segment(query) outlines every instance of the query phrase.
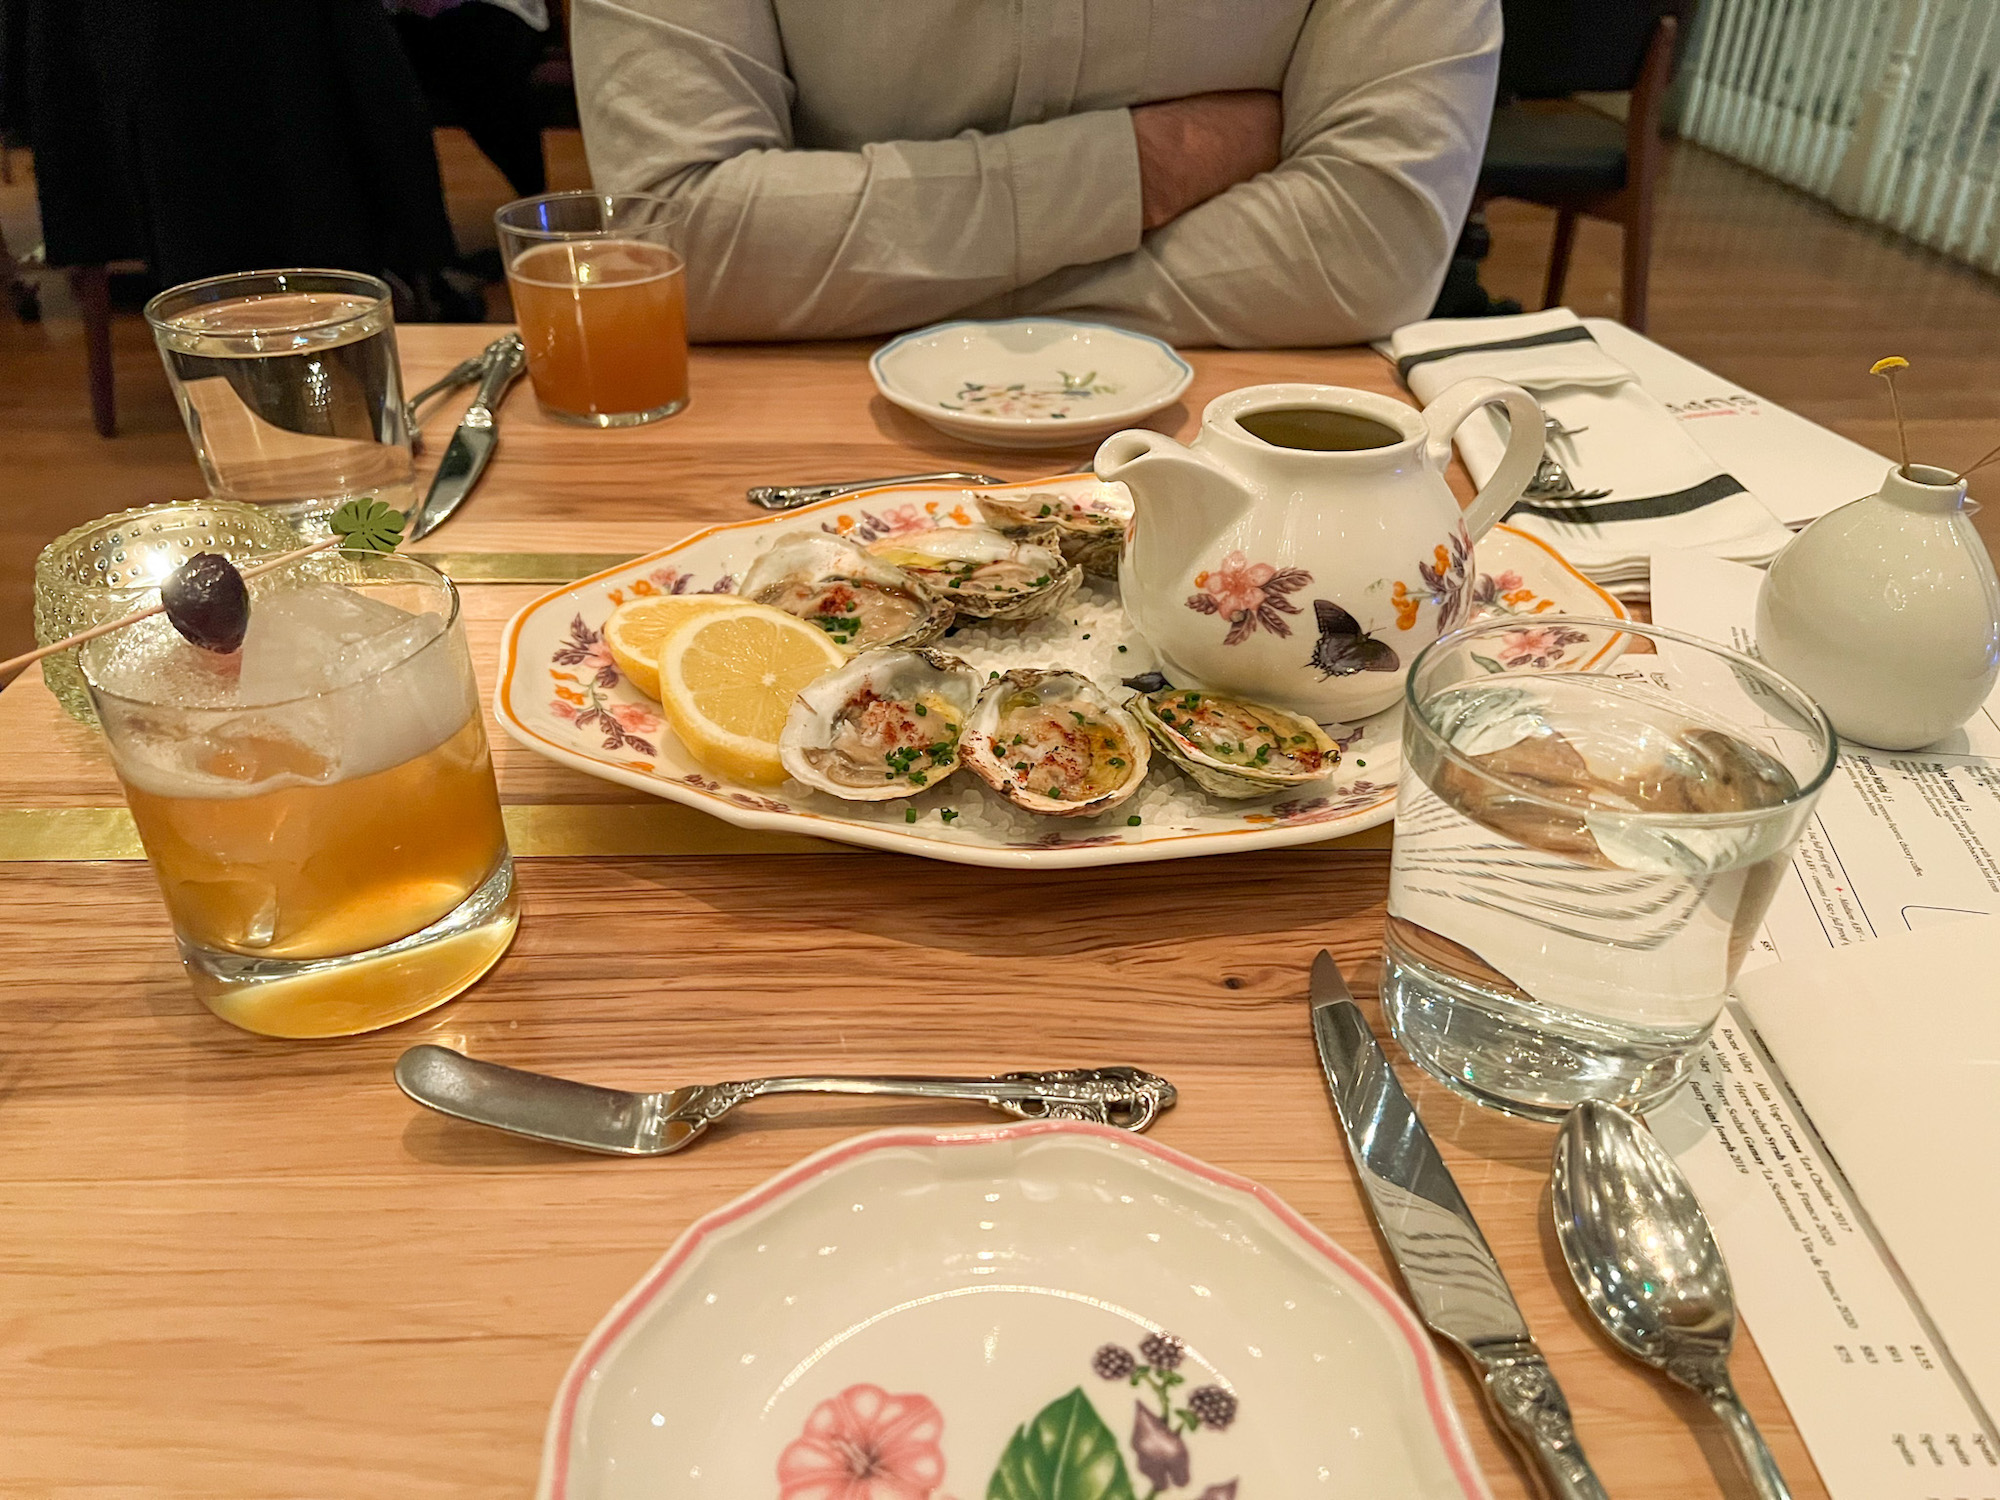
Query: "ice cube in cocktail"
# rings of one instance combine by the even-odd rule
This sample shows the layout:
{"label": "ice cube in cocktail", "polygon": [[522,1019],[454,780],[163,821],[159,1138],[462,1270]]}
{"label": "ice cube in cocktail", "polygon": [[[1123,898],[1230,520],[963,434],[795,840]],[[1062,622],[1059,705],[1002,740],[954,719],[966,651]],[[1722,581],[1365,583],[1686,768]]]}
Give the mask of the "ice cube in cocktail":
{"label": "ice cube in cocktail", "polygon": [[257,586],[242,649],[227,655],[195,648],[159,616],[86,647],[84,666],[138,830],[163,891],[196,993],[222,1017],[255,1032],[289,1036],[338,1035],[386,1025],[442,1003],[477,978],[504,952],[517,922],[510,865],[476,687],[450,583],[407,557],[305,563]]}

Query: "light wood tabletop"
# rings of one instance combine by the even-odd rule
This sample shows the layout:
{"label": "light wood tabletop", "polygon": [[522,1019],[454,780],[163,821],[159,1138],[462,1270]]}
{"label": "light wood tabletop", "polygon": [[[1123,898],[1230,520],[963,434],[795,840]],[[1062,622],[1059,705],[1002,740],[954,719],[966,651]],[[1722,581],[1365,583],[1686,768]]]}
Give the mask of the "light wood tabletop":
{"label": "light wood tabletop", "polygon": [[[514,950],[477,988],[430,1016],[368,1037],[316,1043],[264,1041],[214,1020],[190,995],[150,873],[134,852],[96,735],[66,720],[32,672],[0,694],[0,994],[0,1494],[195,1497],[497,1497],[532,1493],[546,1412],[568,1362],[598,1319],[691,1221],[829,1142],[876,1126],[985,1124],[978,1108],[778,1100],[734,1117],[686,1156],[642,1162],[576,1156],[418,1112],[390,1081],[396,1055],[426,1039],[505,1063],[626,1087],[803,1071],[978,1072],[1123,1061],[1167,1075],[1181,1090],[1156,1139],[1264,1183],[1394,1284],[1314,1062],[1304,989],[1311,956],[1326,945],[1355,980],[1371,1016],[1388,872],[1384,836],[1275,852],[1064,872],[995,872],[746,833],[544,762],[493,732],[525,909]],[[524,381],[506,402],[499,455],[475,496],[419,552],[633,554],[746,514],[747,485],[963,468],[1019,479],[1087,465],[1089,453],[1003,454],[956,444],[875,396],[860,345],[696,350],[690,409],[650,429],[601,433],[544,422]],[[1702,1406],[1617,1354],[1586,1320],[1553,1247],[1545,1180],[1554,1131],[1480,1111],[1402,1063],[1399,1070],[1471,1202],[1572,1405],[1582,1441],[1618,1500],[1746,1494],[1722,1433]],[[1370,352],[1193,353],[1194,387],[1151,425],[1188,435],[1208,398],[1240,384],[1299,379],[1395,390],[1388,365]],[[1739,1384],[1801,1499],[1826,1494],[1751,1339],[1734,1358]],[[1455,1399],[1497,1497],[1529,1495],[1529,1482],[1456,1360],[1446,1357]],[[469,582],[463,593],[475,658],[489,690],[499,626],[537,587]],[[400,329],[407,383],[420,386],[495,333],[491,328]],[[432,409],[426,474],[464,396]]]}

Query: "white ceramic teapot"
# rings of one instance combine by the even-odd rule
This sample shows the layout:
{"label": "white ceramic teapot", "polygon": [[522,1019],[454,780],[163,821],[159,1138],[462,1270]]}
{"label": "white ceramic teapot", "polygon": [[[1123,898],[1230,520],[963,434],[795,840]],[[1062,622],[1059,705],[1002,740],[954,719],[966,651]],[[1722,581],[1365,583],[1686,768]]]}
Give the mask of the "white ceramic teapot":
{"label": "white ceramic teapot", "polygon": [[[1210,402],[1192,447],[1147,429],[1115,433],[1096,452],[1095,473],[1128,486],[1136,508],[1119,575],[1124,610],[1158,653],[1174,683],[1231,692],[1328,721],[1357,720],[1393,704],[1415,654],[1470,613],[1474,542],[1509,510],[1535,472],[1543,447],[1542,411],[1527,391],[1496,380],[1476,377],[1452,386],[1422,412],[1383,395],[1337,387],[1286,383],[1238,389]],[[1512,431],[1504,459],[1463,515],[1444,478],[1454,433],[1474,412],[1492,403],[1505,407]]]}

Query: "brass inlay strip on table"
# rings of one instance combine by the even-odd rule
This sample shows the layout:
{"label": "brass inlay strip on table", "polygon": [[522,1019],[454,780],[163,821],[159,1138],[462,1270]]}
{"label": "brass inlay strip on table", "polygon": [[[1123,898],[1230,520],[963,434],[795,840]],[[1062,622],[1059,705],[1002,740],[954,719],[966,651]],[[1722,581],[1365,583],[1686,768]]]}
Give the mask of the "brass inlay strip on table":
{"label": "brass inlay strip on table", "polygon": [[[644,804],[518,804],[502,808],[511,848],[521,858],[606,857],[683,857],[744,854],[861,853],[860,848],[809,837],[742,829],[676,803],[652,802]],[[128,810],[122,807],[0,808],[0,863],[140,860],[145,856]],[[1386,824],[1347,837],[1299,847],[1365,849],[1389,847],[1390,828]]]}
{"label": "brass inlay strip on table", "polygon": [[547,553],[453,552],[418,550],[408,554],[434,566],[457,583],[561,585],[613,568],[640,554],[632,553]]}

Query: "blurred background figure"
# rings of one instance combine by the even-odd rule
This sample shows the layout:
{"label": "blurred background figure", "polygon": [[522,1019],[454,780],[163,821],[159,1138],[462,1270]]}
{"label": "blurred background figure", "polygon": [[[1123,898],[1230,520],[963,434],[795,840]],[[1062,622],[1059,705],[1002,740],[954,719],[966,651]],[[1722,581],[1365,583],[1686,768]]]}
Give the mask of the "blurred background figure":
{"label": "blurred background figure", "polygon": [[540,195],[548,186],[541,139],[543,125],[535,88],[535,73],[544,56],[550,24],[547,0],[382,0],[431,103],[434,125],[459,124],[520,197]]}
{"label": "blurred background figure", "polygon": [[484,315],[479,297],[447,274],[456,261],[423,92],[388,17],[374,0],[334,0],[310,5],[270,5],[257,0],[208,0],[193,6],[166,0],[7,0],[25,7],[26,108],[49,263],[87,267],[138,261],[156,286],[257,267],[320,266],[384,274],[399,285],[399,316],[448,321]]}
{"label": "blurred background figure", "polygon": [[573,46],[585,140],[597,189],[652,193],[687,203],[690,331],[697,340],[867,336],[951,317],[1063,314],[1114,322],[1184,345],[1279,346],[1347,344],[1375,337],[1429,312],[1469,205],[1491,112],[1501,27],[1497,0],[1237,0],[1226,8],[1180,0],[1090,0],[1089,5],[995,5],[986,0],[575,0]]}

